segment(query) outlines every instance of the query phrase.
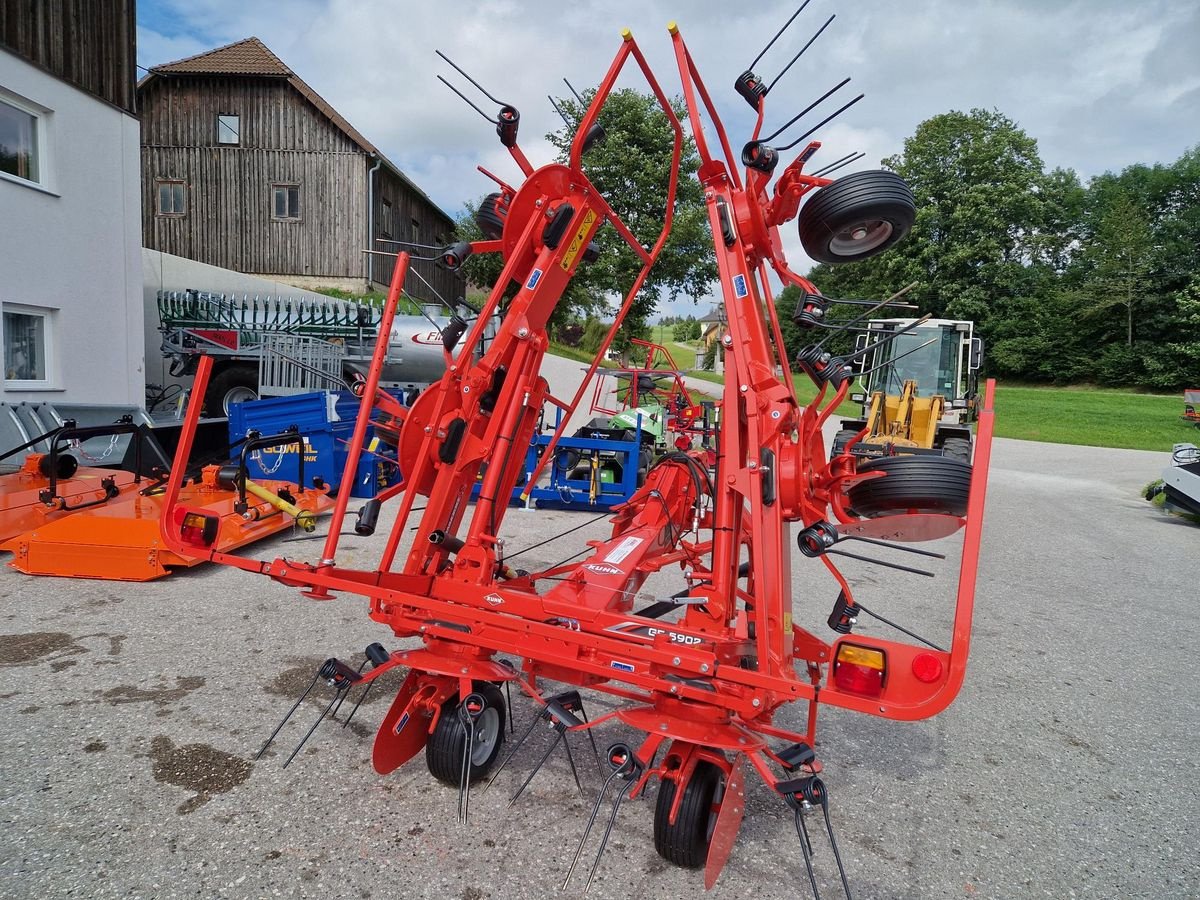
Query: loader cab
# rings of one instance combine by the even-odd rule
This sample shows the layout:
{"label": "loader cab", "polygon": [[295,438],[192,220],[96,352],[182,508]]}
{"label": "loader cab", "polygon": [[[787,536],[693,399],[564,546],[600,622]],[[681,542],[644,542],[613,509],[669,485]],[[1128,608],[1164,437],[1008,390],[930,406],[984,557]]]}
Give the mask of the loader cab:
{"label": "loader cab", "polygon": [[[931,319],[921,325],[879,345],[874,351],[860,358],[860,379],[851,398],[865,405],[873,392],[881,391],[889,395],[899,394],[906,380],[916,380],[918,396],[927,397],[939,394],[946,398],[946,414],[964,422],[974,420],[979,370],[983,360],[982,340],[973,335],[973,322]],[[909,325],[914,319],[871,319],[867,332],[859,335],[857,349],[874,344]]]}

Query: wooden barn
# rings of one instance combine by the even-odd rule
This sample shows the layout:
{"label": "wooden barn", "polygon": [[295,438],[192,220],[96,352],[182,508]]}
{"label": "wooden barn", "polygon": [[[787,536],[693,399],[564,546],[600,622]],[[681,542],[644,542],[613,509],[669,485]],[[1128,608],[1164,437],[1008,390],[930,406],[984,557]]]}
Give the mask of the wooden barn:
{"label": "wooden barn", "polygon": [[[389,239],[441,246],[452,238],[455,223],[424,192],[258,39],[253,37],[217,49],[153,68],[136,86],[142,121],[141,140],[144,246],[198,261],[307,288],[332,286],[361,291],[368,281],[384,286],[390,279],[392,259],[362,253],[367,248],[396,251]],[[462,277],[417,261],[412,266],[444,299],[453,302],[466,291]],[[415,298],[437,300],[430,288],[410,272],[406,288]]]}

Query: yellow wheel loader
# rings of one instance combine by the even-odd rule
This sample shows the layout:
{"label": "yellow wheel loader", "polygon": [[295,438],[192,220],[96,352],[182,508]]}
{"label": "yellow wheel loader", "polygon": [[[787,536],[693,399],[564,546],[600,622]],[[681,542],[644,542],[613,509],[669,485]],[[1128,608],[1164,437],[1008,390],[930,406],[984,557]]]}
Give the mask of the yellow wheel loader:
{"label": "yellow wheel loader", "polygon": [[[860,361],[864,391],[850,395],[863,406],[861,419],[844,419],[832,446],[832,453],[841,453],[848,445],[855,456],[878,457],[905,454],[936,454],[971,462],[972,437],[969,425],[976,418],[978,373],[983,361],[983,341],[973,335],[973,322],[931,319],[904,332],[915,320],[895,318],[870,320],[867,332],[859,336],[859,348],[886,339]],[[865,430],[866,434],[858,440],[853,440]],[[888,334],[897,335],[886,341]]]}

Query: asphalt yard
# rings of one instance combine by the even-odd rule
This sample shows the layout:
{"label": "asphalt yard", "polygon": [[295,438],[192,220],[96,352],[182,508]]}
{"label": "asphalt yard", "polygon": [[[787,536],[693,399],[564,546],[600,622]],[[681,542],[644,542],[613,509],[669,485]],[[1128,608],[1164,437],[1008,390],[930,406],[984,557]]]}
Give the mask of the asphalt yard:
{"label": "asphalt yard", "polygon": [[[207,565],[152,584],[124,584],[0,574],[0,896],[7,898],[111,897],[534,898],[557,894],[601,780],[585,737],[572,737],[586,792],[582,798],[558,749],[515,805],[508,801],[551,737],[540,728],[489,791],[473,790],[469,824],[457,823],[457,793],[432,780],[420,756],[385,778],[371,769],[371,740],[403,673],[389,672],[348,726],[327,720],[286,770],[282,764],[329,699],[315,690],[261,761],[252,756],[328,656],[358,664],[367,643],[406,647],[368,619],[365,599],[351,595],[320,604],[263,577]],[[1167,455],[996,440],[970,666],[958,701],[935,719],[906,724],[837,710],[822,712],[818,733],[831,810],[849,880],[856,898],[1194,897],[1200,877],[1197,581],[1200,576],[1200,529],[1166,517],[1137,495],[1165,464]],[[744,825],[713,898],[797,898],[811,895],[790,810],[776,796],[752,779]],[[653,850],[653,791],[647,799],[625,802],[589,895],[598,898],[675,898],[702,893],[702,875],[666,864]],[[956,574],[956,537],[934,580],[847,561],[844,566],[862,603],[932,640],[945,639]],[[822,636],[836,590],[822,565],[795,555],[796,619]],[[590,513],[513,510],[504,530],[510,554],[584,522]],[[606,533],[604,519],[523,556],[527,568],[554,563]],[[809,819],[822,898],[841,896],[836,869],[819,821]],[[379,534],[369,539],[346,538],[338,563],[373,569],[390,520],[386,510]],[[315,557],[319,542],[275,539],[253,555]],[[600,828],[596,828],[569,893],[581,893]],[[645,592],[664,595],[680,586],[677,574],[651,580]],[[605,695],[587,693],[587,712],[594,717],[613,707]],[[532,703],[515,698],[518,734],[534,716]],[[801,728],[806,709],[800,704],[781,711],[780,722]],[[604,726],[598,744],[638,737],[621,727]],[[887,627],[864,619],[862,630],[883,634]]]}

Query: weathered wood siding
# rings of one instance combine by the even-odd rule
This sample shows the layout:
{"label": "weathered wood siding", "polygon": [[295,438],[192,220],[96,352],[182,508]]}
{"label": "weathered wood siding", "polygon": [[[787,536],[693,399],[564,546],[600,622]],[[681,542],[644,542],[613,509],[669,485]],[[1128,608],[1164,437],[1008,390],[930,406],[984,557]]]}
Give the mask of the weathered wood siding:
{"label": "weathered wood siding", "polygon": [[[369,275],[380,284],[388,284],[393,261],[379,256],[370,263],[362,252],[368,246],[368,172],[376,161],[283,78],[176,75],[161,74],[147,80],[139,93],[142,115],[143,232],[147,247],[251,274],[365,279]],[[429,245],[449,241],[453,226],[437,208],[384,165],[375,174],[375,236],[413,241],[413,219],[418,222],[415,240]],[[415,262],[413,266],[445,300],[453,301],[464,294],[464,279],[429,262]],[[183,217],[157,214],[159,180],[181,180],[187,185],[187,210]],[[300,221],[281,221],[273,218],[273,184],[300,185]],[[217,116],[239,115],[239,145],[218,143]],[[410,274],[405,287],[414,297],[434,301],[434,293],[414,274]],[[394,252],[397,246],[377,241],[375,249]],[[385,201],[391,205],[391,216],[384,215]]]}
{"label": "weathered wood siding", "polygon": [[[142,91],[143,226],[145,246],[250,274],[363,277],[362,249],[366,243],[366,154],[282,79],[157,76]],[[160,179],[185,181],[187,188],[187,211],[181,218],[157,213],[157,185]],[[284,222],[273,217],[273,184],[294,184],[300,186],[300,220]],[[236,146],[217,143],[217,115],[239,115],[240,143]]]}
{"label": "weathered wood siding", "polygon": [[135,3],[131,0],[0,0],[0,43],[17,54],[63,79],[132,114],[136,114],[136,38]]}
{"label": "weathered wood siding", "polygon": [[[419,244],[441,247],[453,240],[453,226],[438,210],[394,173],[382,166],[376,174],[375,224],[376,250],[394,253],[404,248],[414,255],[435,255],[435,250],[419,247],[404,247],[381,239],[415,242]],[[413,260],[404,288],[412,296],[436,302],[437,298],[430,288],[447,301],[452,303],[465,295],[465,281],[462,276],[440,268],[430,261]],[[380,284],[389,284],[394,260],[388,257],[372,256],[372,280]]]}

